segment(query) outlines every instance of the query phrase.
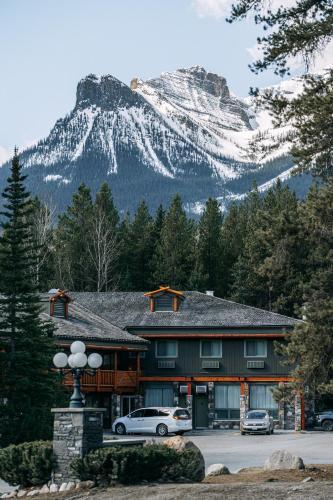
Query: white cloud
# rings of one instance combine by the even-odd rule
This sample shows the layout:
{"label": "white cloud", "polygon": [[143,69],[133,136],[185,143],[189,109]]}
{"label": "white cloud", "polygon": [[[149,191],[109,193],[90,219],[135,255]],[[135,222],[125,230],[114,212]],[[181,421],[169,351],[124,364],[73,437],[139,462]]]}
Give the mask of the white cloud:
{"label": "white cloud", "polygon": [[2,165],[4,163],[11,157],[12,153],[4,147],[2,146],[0,146],[0,165]]}
{"label": "white cloud", "polygon": [[193,0],[192,5],[193,5],[198,16],[202,18],[205,17],[212,17],[218,19],[228,16],[230,13],[231,7],[235,0]]}
{"label": "white cloud", "polygon": [[[192,4],[198,16],[202,18],[207,17],[211,17],[216,19],[220,19],[224,17],[228,17],[230,15],[231,9],[232,4],[237,3],[236,0],[193,0]],[[296,5],[297,0],[269,0],[262,5],[266,10],[266,8],[275,9],[281,6],[286,7],[290,7]]]}

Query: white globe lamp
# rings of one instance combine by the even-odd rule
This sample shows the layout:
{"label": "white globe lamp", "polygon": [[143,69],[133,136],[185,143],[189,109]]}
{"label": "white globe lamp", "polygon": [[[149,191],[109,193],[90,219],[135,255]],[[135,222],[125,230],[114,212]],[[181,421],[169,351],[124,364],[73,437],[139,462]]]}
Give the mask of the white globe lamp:
{"label": "white globe lamp", "polygon": [[88,356],[88,363],[89,367],[93,369],[97,369],[101,367],[103,362],[103,359],[101,355],[97,353],[93,353]]}
{"label": "white globe lamp", "polygon": [[55,355],[53,358],[53,364],[57,367],[55,368],[61,369],[66,367],[68,362],[68,358],[66,354],[61,352],[60,352],[56,354]]}
{"label": "white globe lamp", "polygon": [[72,354],[83,353],[85,353],[86,348],[85,344],[81,341],[75,341],[71,344],[70,349]]}
{"label": "white globe lamp", "polygon": [[85,353],[79,352],[75,354],[74,353],[73,358],[74,368],[83,368],[86,366],[87,362],[87,357]]}

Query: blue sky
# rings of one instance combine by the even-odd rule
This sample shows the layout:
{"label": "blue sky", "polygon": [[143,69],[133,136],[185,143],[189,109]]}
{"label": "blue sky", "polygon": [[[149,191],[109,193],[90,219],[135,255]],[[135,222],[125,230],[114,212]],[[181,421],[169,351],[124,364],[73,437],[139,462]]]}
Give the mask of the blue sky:
{"label": "blue sky", "polygon": [[247,66],[253,60],[247,49],[254,46],[257,34],[256,28],[251,21],[228,25],[222,17],[230,0],[0,0],[0,163],[16,144],[23,147],[47,135],[56,120],[70,111],[74,104],[76,86],[79,79],[90,73],[111,74],[128,84],[135,75],[145,79],[157,76],[162,72],[199,64],[209,70],[225,76],[231,89],[240,96],[246,96],[249,86],[262,86],[277,82],[278,78],[269,72],[259,77],[251,73]]}

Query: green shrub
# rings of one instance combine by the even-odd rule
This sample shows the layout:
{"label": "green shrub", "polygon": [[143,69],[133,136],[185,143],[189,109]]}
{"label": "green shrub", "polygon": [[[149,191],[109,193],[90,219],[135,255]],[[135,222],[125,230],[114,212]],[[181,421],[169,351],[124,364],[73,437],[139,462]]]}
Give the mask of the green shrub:
{"label": "green shrub", "polygon": [[118,447],[102,448],[88,453],[85,457],[73,460],[71,466],[76,476],[83,480],[92,480],[98,485],[108,485],[117,483],[126,484],[135,484],[144,481],[168,480],[177,481],[184,479],[195,481],[201,480],[203,477],[198,478],[197,470],[198,466],[198,457],[194,450],[186,450],[178,452],[163,445],[154,444],[143,447]]}
{"label": "green shrub", "polygon": [[15,445],[11,445],[0,450],[0,478],[14,486],[18,485],[27,486],[43,484],[49,481],[54,464],[53,457],[52,443],[47,441],[34,441]]}

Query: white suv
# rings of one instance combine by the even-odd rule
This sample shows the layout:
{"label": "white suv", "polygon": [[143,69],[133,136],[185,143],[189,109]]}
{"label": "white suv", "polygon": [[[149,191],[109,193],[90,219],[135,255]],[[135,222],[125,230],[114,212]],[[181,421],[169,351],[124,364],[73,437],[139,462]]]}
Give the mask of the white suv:
{"label": "white suv", "polygon": [[192,430],[192,422],[190,413],[187,409],[176,407],[151,407],[138,409],[123,417],[117,418],[112,425],[112,431],[119,435],[123,435],[127,433],[155,433],[160,436],[166,436],[169,432],[181,435],[185,432]]}

